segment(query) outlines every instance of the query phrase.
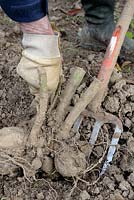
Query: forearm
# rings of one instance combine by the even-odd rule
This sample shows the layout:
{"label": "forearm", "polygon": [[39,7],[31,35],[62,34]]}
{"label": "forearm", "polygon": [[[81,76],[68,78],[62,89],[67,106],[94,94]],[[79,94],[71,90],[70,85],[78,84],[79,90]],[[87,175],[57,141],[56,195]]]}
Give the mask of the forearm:
{"label": "forearm", "polygon": [[38,94],[40,85],[39,86],[39,81],[40,83],[38,71],[40,67],[46,73],[47,79],[47,86],[50,93],[54,93],[58,85],[61,73],[61,58],[59,48],[59,34],[53,31],[51,25],[47,16],[47,0],[2,0],[1,6],[8,16],[15,21],[19,22],[21,29],[23,33],[22,45],[23,45],[22,57],[17,67],[17,71],[19,75],[27,81],[30,87],[30,91],[35,95]]}
{"label": "forearm", "polygon": [[32,33],[39,34],[50,35],[54,34],[51,26],[47,16],[48,8],[48,4],[47,0],[6,0],[2,0],[0,3],[0,4],[2,8],[6,13],[9,17],[15,21],[20,22],[21,30],[26,33]]}

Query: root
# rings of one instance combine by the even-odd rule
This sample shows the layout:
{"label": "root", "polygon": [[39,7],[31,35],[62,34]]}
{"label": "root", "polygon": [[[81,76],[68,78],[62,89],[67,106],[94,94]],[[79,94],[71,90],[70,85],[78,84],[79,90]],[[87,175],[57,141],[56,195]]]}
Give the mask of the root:
{"label": "root", "polygon": [[53,194],[53,199],[56,200],[58,199],[58,193],[57,192],[51,185],[47,180],[43,179],[48,185],[50,188],[52,192],[53,190],[54,196]]}
{"label": "root", "polygon": [[38,141],[38,137],[40,132],[41,127],[45,119],[46,115],[46,114],[48,103],[49,96],[47,88],[47,79],[45,71],[40,68],[39,70],[40,84],[40,91],[39,98],[40,96],[39,105],[39,110],[38,108],[36,119],[32,128],[29,138],[30,144],[33,146],[37,146]]}
{"label": "root", "polygon": [[28,161],[23,158],[19,157],[12,157],[5,153],[6,152],[0,151],[1,155],[0,156],[0,165],[1,163],[4,167],[4,165],[8,165],[10,168],[10,165],[14,165],[21,168],[23,170],[24,178],[30,182],[31,183],[32,183],[30,179],[28,178],[30,177],[34,177],[35,173],[35,171],[32,166]]}
{"label": "root", "polygon": [[97,163],[96,163],[89,167],[81,173],[81,176],[79,176],[73,177],[74,181],[74,185],[70,192],[68,197],[72,197],[71,196],[76,188],[78,188],[77,186],[79,182],[81,182],[85,184],[87,185],[85,186],[92,186],[96,184],[97,184],[101,177],[102,176],[98,176],[98,178],[96,178],[96,180],[92,182],[87,181],[82,177],[84,177],[86,173],[93,173],[95,171],[99,171],[94,169],[103,161],[106,154],[109,146],[108,141],[108,134],[107,137],[106,147],[102,156]]}
{"label": "root", "polygon": [[74,123],[81,113],[92,100],[95,96],[99,90],[100,86],[100,81],[97,79],[95,79],[90,85],[82,96],[76,104],[75,106],[69,114],[66,119],[63,125],[63,126],[57,135],[58,139],[67,139],[71,137],[70,132],[71,129]]}
{"label": "root", "polygon": [[[62,126],[61,123],[64,119],[66,114],[67,108],[69,105],[72,98],[75,93],[77,88],[80,84],[85,74],[84,70],[80,68],[76,68],[73,72],[66,87],[60,103],[57,108],[56,119],[57,123],[62,127],[55,126],[59,129],[55,138],[50,140],[55,142],[52,148],[51,152],[54,152],[54,159],[55,168],[62,176],[67,177],[73,177],[77,178],[77,176],[83,176],[87,173],[89,173],[101,163],[106,153],[107,149],[105,150],[104,154],[97,163],[87,168],[87,161],[86,157],[85,152],[83,152],[76,146],[72,142],[72,147],[68,141],[67,143],[63,140],[71,138],[71,129],[74,123],[79,116],[85,109],[90,102],[94,99],[100,88],[100,81],[97,79],[94,80],[86,90],[66,118]],[[40,68],[39,71],[40,82],[39,101],[39,108],[37,111],[36,119],[33,126],[30,134],[28,140],[32,146],[36,147],[37,155],[42,157],[44,156],[43,151],[38,150],[38,147],[42,149],[43,145],[39,147],[39,136],[42,125],[45,120],[48,106],[49,94],[47,86],[47,77],[45,71]],[[24,178],[31,182],[30,177],[35,177],[36,171],[34,165],[33,165],[28,162],[23,158],[18,156],[18,158],[14,153],[12,157],[6,152],[2,151],[0,157],[0,164],[4,165],[5,164],[9,166],[11,165],[16,167],[17,166],[23,170]],[[74,190],[77,186],[77,184],[80,178],[75,182],[74,188],[69,195],[71,196]],[[57,197],[56,190],[51,189],[55,194],[56,199]],[[45,134],[43,137],[47,137]],[[40,169],[38,166],[36,169]],[[42,162],[40,161],[42,167]],[[23,154],[18,154],[21,155]]]}
{"label": "root", "polygon": [[74,178],[74,185],[71,190],[69,194],[67,195],[67,199],[69,200],[74,192],[77,187],[78,189],[77,185],[78,183],[78,179],[75,180]]}
{"label": "root", "polygon": [[47,180],[43,178],[44,179],[36,179],[35,177],[35,181],[40,182],[38,181],[44,182],[48,185],[51,191],[53,191],[54,194],[53,194],[52,198],[55,200],[59,199],[58,198],[58,194],[57,191],[53,188],[49,182],[48,180],[47,182]]}
{"label": "root", "polygon": [[89,182],[85,180],[80,178],[81,177],[77,177],[77,179],[83,183],[84,183],[88,186],[92,186],[96,184],[97,184],[100,179],[100,177],[99,177],[94,181],[91,183],[89,183]]}
{"label": "root", "polygon": [[84,174],[90,172],[94,169],[100,164],[101,164],[104,159],[105,156],[107,152],[109,146],[108,141],[108,136],[106,133],[107,138],[106,147],[104,152],[102,156],[98,161],[98,162],[87,168],[83,173]]}
{"label": "root", "polygon": [[85,71],[81,68],[77,67],[78,68],[74,68],[70,78],[66,86],[63,94],[60,100],[59,106],[57,107],[56,120],[58,124],[60,124],[64,118],[65,116],[67,107],[68,107],[71,100],[73,96],[74,95],[77,88],[80,84],[83,79],[84,75],[85,75]]}
{"label": "root", "polygon": [[61,76],[60,79],[58,87],[53,97],[52,96],[50,103],[51,101],[51,104],[48,110],[48,114],[50,115],[52,111],[56,106],[58,98],[59,97],[61,93],[61,89],[63,81],[63,76]]}

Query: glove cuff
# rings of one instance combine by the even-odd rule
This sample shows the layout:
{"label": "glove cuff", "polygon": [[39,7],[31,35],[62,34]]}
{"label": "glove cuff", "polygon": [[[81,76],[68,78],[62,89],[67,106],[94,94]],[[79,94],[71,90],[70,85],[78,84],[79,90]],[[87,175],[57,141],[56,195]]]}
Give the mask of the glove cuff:
{"label": "glove cuff", "polygon": [[24,48],[23,52],[22,53],[23,56],[33,61],[37,61],[39,59],[41,63],[44,63],[44,59],[49,59],[58,58],[60,57],[59,44],[59,35],[58,33],[54,35],[46,35],[34,34],[24,33],[23,36],[22,44]]}

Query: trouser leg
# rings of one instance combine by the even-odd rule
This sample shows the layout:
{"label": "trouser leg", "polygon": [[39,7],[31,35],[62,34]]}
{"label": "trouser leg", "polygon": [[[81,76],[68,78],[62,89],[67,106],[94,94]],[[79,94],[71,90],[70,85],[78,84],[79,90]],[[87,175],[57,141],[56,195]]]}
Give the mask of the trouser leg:
{"label": "trouser leg", "polygon": [[[115,27],[114,18],[114,14],[115,0],[81,0],[85,13],[85,17],[86,23],[79,33],[79,34],[81,41],[81,46],[85,47],[86,48],[91,48],[92,50],[96,50],[105,49],[108,44],[113,32]],[[130,60],[134,61],[133,56],[130,56],[133,54],[134,50],[134,41],[133,39],[129,39],[126,37],[124,42],[123,47],[121,52],[123,52],[122,55],[123,55],[127,58],[128,55]]]}
{"label": "trouser leg", "polygon": [[81,0],[85,13],[85,17],[86,23],[83,28],[80,32],[79,34],[81,38],[81,42],[82,46],[87,47],[85,46],[90,47],[96,50],[97,49],[104,49],[107,45],[111,37],[115,26],[114,21],[114,8],[115,0]]}
{"label": "trouser leg", "polygon": [[109,20],[113,19],[114,14],[114,10],[115,0],[81,0],[81,2],[85,11],[85,17],[88,23],[99,24],[107,23]]}

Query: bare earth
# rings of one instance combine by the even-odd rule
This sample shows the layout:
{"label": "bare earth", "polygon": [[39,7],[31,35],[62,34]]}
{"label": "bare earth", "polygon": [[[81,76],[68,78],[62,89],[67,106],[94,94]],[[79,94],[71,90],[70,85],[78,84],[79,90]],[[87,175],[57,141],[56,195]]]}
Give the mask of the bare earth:
{"label": "bare earth", "polygon": [[[12,175],[0,175],[0,199],[3,200],[59,200],[128,200],[134,200],[134,63],[125,66],[121,66],[124,61],[120,62],[122,76],[121,80],[117,80],[119,76],[117,73],[116,82],[110,82],[108,94],[103,102],[102,106],[106,111],[119,117],[123,123],[124,131],[119,142],[118,148],[111,166],[104,176],[94,185],[91,184],[97,177],[97,169],[86,175],[85,180],[90,182],[91,186],[81,181],[74,188],[75,181],[71,179],[67,179],[58,174],[48,175],[40,169],[36,174],[36,180],[28,181],[24,176],[22,169],[17,169]],[[16,66],[20,59],[22,47],[21,46],[21,34],[18,27],[0,11],[0,128],[11,126],[16,126],[25,128],[28,131],[31,127],[32,119],[35,114],[35,109],[30,106],[33,99],[26,82],[19,77],[16,72]],[[63,68],[66,82],[68,80],[70,73],[70,69],[73,67],[80,67],[87,71],[84,80],[84,82],[77,92],[72,101],[72,107],[79,97],[80,93],[88,86],[97,74],[104,56],[104,52],[97,52],[85,50],[78,46],[79,42],[77,34],[84,21],[82,12],[75,16],[70,16],[65,13],[74,7],[75,0],[65,1],[67,0],[50,0],[50,19],[56,22],[57,27],[61,32],[61,50],[63,57]],[[102,145],[102,139],[103,133],[101,133],[91,157],[91,162],[95,164],[100,157],[101,159],[104,149],[104,145]],[[90,135],[92,129],[93,121],[86,117],[80,128],[81,140],[82,141]],[[111,139],[113,128],[109,126],[104,128],[109,131],[109,137]],[[116,10],[121,11],[123,1],[120,1],[120,5],[118,1]],[[134,31],[132,27],[130,31]],[[62,89],[64,91],[64,85]]]}

